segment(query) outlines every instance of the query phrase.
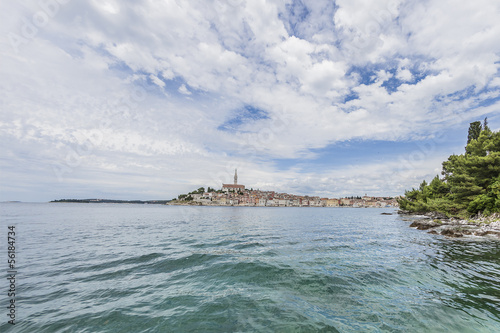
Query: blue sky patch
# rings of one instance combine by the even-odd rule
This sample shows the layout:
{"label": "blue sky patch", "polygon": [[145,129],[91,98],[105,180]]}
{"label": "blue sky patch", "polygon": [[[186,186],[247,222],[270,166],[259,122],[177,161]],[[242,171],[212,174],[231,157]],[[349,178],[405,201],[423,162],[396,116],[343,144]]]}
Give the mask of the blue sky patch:
{"label": "blue sky patch", "polygon": [[[279,17],[283,21],[288,33],[293,36],[296,36],[300,38],[303,37],[300,30],[300,24],[305,21],[310,13],[308,9],[301,0],[295,0],[290,4],[286,4],[287,11],[284,13],[280,13]],[[287,14],[286,18],[284,14]]]}
{"label": "blue sky patch", "polygon": [[384,82],[381,86],[385,88],[388,93],[390,94],[398,90],[399,86],[404,83],[405,82],[403,82],[395,77],[394,75],[396,74],[395,70],[391,70],[387,72],[389,72],[393,75],[392,77],[385,81]]}
{"label": "blue sky patch", "polygon": [[[311,149],[310,151],[316,154],[316,158],[306,160],[302,158],[292,159],[275,159],[274,164],[281,170],[287,170],[291,168],[298,167],[301,171],[306,173],[311,172],[326,171],[337,168],[344,168],[349,165],[357,165],[382,164],[391,161],[408,160],[411,154],[415,153],[415,156],[422,156],[421,153],[428,157],[439,151],[447,151],[456,147],[456,140],[464,136],[464,128],[449,131],[446,136],[433,139],[420,140],[416,141],[393,141],[371,140],[353,140],[336,143],[319,149]],[[464,137],[464,147],[465,145],[466,137]],[[460,150],[455,153],[462,153]]]}
{"label": "blue sky patch", "polygon": [[454,92],[450,94],[444,95],[441,94],[434,97],[434,101],[441,103],[444,105],[447,105],[453,102],[460,101],[471,98],[472,97],[477,94],[473,91],[475,90],[475,86],[472,85],[464,89]]}
{"label": "blue sky patch", "polygon": [[[490,106],[500,101],[500,95],[497,95],[497,96],[480,101],[477,105],[479,107],[485,107]],[[498,93],[500,93],[500,91],[498,90],[494,90]]]}
{"label": "blue sky patch", "polygon": [[351,91],[349,94],[345,95],[343,102],[343,103],[350,102],[348,101],[359,99],[359,94],[355,92]]}
{"label": "blue sky patch", "polygon": [[227,120],[217,128],[218,130],[227,131],[233,132],[238,130],[239,126],[246,123],[262,119],[269,119],[268,112],[250,105],[245,105],[244,107],[238,110],[234,113],[233,117]]}
{"label": "blue sky patch", "polygon": [[361,67],[357,66],[353,66],[347,71],[346,76],[349,76],[353,74],[358,74],[360,79],[359,84],[369,85],[374,83],[376,79],[376,73],[374,69],[374,66],[369,66]]}
{"label": "blue sky patch", "polygon": [[403,84],[408,84],[412,85],[416,84],[427,77],[427,76],[432,74],[433,72],[424,68],[423,71],[420,67],[424,59],[414,58],[410,66],[403,67],[402,69],[410,71],[412,78],[408,81],[398,79],[397,76],[399,66],[395,60],[387,63],[370,64],[366,66],[353,66],[347,71],[346,75],[348,76],[353,74],[357,74],[359,78],[359,84],[368,85],[374,84],[377,80],[379,71],[383,70],[392,75],[388,80],[384,81],[381,86],[385,88],[389,94],[398,90],[399,87]]}

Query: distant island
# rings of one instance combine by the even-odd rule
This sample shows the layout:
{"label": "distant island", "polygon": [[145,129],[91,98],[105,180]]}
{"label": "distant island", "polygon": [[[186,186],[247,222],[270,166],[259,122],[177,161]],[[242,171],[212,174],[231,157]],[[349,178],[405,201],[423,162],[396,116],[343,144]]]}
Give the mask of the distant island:
{"label": "distant island", "polygon": [[169,205],[186,205],[209,206],[239,206],[282,207],[354,207],[358,208],[379,207],[398,207],[397,199],[392,197],[379,197],[363,196],[338,198],[322,198],[318,196],[303,196],[285,193],[280,193],[273,191],[265,191],[250,189],[246,189],[245,185],[238,184],[237,170],[235,170],[234,180],[234,184],[222,184],[222,188],[219,191],[209,187],[205,190],[204,186],[194,191],[184,194],[179,195],[178,198],[166,203]]}
{"label": "distant island", "polygon": [[54,203],[115,203],[138,204],[166,204],[171,200],[150,200],[146,201],[136,200],[123,200],[101,199],[61,199],[59,200],[54,200],[49,202]]}

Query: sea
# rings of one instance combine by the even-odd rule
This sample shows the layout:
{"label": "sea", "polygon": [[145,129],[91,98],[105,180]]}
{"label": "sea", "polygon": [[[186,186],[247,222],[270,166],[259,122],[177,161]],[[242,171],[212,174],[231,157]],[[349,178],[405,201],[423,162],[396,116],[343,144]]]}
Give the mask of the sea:
{"label": "sea", "polygon": [[[410,222],[397,215],[394,208],[208,207],[125,204],[43,203],[1,203],[0,268],[3,277],[0,283],[0,332],[304,332],[500,332],[500,241],[481,238],[452,239],[409,228]],[[15,301],[14,324],[8,322],[11,300]],[[8,267],[8,255],[14,252],[14,266]],[[7,242],[10,230],[15,230],[14,243]],[[12,298],[8,292],[13,286],[15,294]],[[14,286],[10,281],[14,269]]]}

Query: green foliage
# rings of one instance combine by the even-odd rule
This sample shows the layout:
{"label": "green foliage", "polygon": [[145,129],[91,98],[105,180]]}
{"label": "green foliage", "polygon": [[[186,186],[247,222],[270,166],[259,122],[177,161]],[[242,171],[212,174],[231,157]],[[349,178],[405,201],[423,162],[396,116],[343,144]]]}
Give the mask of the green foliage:
{"label": "green foliage", "polygon": [[500,175],[494,181],[488,188],[487,192],[478,196],[472,200],[469,204],[467,208],[468,212],[472,214],[476,214],[480,212],[487,215],[497,212],[500,212]]}
{"label": "green foliage", "polygon": [[466,153],[470,155],[477,156],[486,156],[492,149],[494,150],[496,145],[494,141],[494,134],[488,129],[483,130],[477,138],[470,141],[466,148]]}
{"label": "green foliage", "polygon": [[468,137],[467,144],[469,144],[472,140],[476,140],[479,136],[481,132],[482,128],[481,122],[477,121],[470,123],[470,126],[468,132]]}
{"label": "green foliage", "polygon": [[205,191],[204,187],[201,187],[196,190],[188,193],[189,194],[204,194],[205,192]]}
{"label": "green foliage", "polygon": [[437,176],[428,184],[425,180],[421,183],[418,189],[414,189],[405,192],[405,197],[398,200],[401,209],[417,212],[423,212],[434,211],[441,212],[449,216],[470,216],[481,212],[486,215],[500,211],[500,132],[492,132],[487,126],[486,122],[483,130],[477,133],[477,128],[481,129],[481,122],[473,122],[469,129],[468,143],[465,155],[451,155],[447,161],[443,162],[442,179]]}
{"label": "green foliage", "polygon": [[488,124],[487,117],[485,117],[483,124],[483,130],[490,130],[488,126]]}

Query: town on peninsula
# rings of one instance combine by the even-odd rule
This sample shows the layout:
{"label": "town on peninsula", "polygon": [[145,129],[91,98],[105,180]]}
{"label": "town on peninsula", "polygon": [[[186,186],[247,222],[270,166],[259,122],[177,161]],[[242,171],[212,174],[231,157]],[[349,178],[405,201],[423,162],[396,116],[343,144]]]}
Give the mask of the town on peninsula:
{"label": "town on peninsula", "polygon": [[399,207],[397,199],[392,197],[371,197],[366,195],[362,197],[328,198],[322,198],[318,196],[304,196],[285,193],[280,193],[273,191],[264,191],[251,189],[247,189],[244,185],[238,183],[237,169],[235,171],[233,184],[222,184],[222,188],[218,190],[208,187],[205,191],[205,187],[201,187],[197,190],[189,193],[179,195],[178,198],[167,203],[170,205],[187,205],[210,206],[249,206],[272,207],[354,207],[358,208],[365,207]]}

